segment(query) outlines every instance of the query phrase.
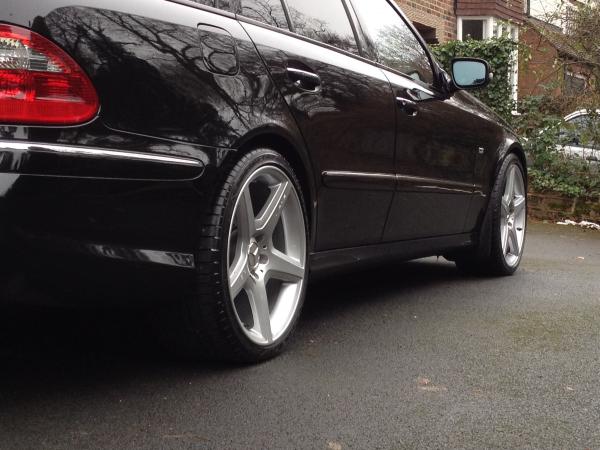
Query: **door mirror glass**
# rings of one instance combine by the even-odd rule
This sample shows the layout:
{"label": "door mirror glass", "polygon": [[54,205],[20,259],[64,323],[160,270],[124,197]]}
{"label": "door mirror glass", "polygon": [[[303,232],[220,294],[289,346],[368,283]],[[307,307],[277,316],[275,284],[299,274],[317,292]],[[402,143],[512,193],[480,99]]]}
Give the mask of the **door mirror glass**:
{"label": "door mirror glass", "polygon": [[491,73],[488,63],[483,60],[467,58],[457,58],[452,61],[453,80],[456,86],[460,89],[468,89],[481,88],[488,84],[491,78]]}

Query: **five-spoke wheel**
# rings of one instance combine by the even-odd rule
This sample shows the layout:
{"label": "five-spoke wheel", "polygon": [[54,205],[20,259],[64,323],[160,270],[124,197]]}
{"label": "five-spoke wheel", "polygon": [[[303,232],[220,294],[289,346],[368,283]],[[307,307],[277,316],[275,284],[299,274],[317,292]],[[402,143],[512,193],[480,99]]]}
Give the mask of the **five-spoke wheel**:
{"label": "five-spoke wheel", "polygon": [[306,273],[306,227],[300,198],[290,177],[280,168],[269,164],[256,169],[248,175],[237,196],[231,223],[229,227],[227,248],[229,293],[238,322],[247,337],[257,345],[269,345],[276,341],[288,331],[298,308]]}
{"label": "five-spoke wheel", "polygon": [[525,184],[522,172],[517,164],[512,164],[507,171],[505,188],[501,201],[501,235],[502,249],[506,262],[510,266],[515,266],[519,261],[522,253],[522,249],[525,236],[526,218],[526,198]]}
{"label": "five-spoke wheel", "polygon": [[222,180],[215,184],[212,205],[210,210],[203,213],[199,229],[201,242],[196,259],[195,283],[187,290],[182,302],[165,309],[160,321],[165,331],[162,335],[166,344],[185,357],[215,359],[238,362],[259,362],[274,357],[282,351],[299,317],[305,295],[308,270],[308,220],[301,186],[291,166],[281,154],[269,148],[257,148],[231,160]]}
{"label": "five-spoke wheel", "polygon": [[525,241],[527,221],[527,187],[524,165],[516,154],[512,153],[507,155],[502,164],[491,192],[488,208],[482,224],[479,228],[478,244],[473,247],[448,255],[449,259],[455,261],[458,267],[465,272],[489,275],[512,275],[518,268],[522,259]]}

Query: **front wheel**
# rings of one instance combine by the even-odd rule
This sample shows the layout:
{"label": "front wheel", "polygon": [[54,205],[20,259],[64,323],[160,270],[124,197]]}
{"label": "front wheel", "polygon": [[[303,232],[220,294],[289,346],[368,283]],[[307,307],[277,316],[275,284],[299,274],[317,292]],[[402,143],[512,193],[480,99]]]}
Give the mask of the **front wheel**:
{"label": "front wheel", "polygon": [[454,258],[459,269],[470,272],[498,275],[512,275],[518,268],[522,259],[525,241],[527,222],[527,194],[524,168],[519,158],[514,154],[510,154],[504,161],[491,194],[488,214],[490,214],[491,230],[488,237],[491,241],[486,244],[491,245],[489,255],[484,257],[478,256],[479,251],[474,251],[469,254],[458,255]]}

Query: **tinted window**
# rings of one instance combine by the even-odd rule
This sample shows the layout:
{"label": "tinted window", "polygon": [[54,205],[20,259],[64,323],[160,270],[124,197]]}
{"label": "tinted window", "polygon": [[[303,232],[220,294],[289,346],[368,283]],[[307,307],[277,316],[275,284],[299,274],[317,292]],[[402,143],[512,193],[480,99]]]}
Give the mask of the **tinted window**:
{"label": "tinted window", "polygon": [[355,37],[346,12],[341,0],[287,0],[291,20],[297,33],[302,35],[342,49],[354,53],[358,53]]}
{"label": "tinted window", "polygon": [[191,0],[197,3],[214,7],[231,12],[274,26],[281,28],[288,28],[288,24],[281,1],[282,0]]}
{"label": "tinted window", "polygon": [[566,139],[568,144],[576,143],[580,145],[598,147],[600,144],[600,117],[595,115],[591,116],[586,114],[575,117],[566,123],[566,126],[561,129],[561,136]]}
{"label": "tinted window", "polygon": [[378,62],[388,67],[399,71],[418,81],[428,84],[433,84],[433,73],[429,59],[424,49],[411,30],[394,8],[384,0],[355,0],[354,4],[364,26],[377,53]]}

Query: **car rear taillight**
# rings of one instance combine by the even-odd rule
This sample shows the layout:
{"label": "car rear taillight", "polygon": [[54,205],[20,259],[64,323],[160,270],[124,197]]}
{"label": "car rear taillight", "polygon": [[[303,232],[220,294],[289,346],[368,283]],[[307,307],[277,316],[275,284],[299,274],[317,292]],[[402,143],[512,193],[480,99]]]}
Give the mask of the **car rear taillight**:
{"label": "car rear taillight", "polygon": [[19,27],[0,24],[0,124],[76,125],[89,121],[97,115],[99,104],[96,92],[90,80],[76,62],[66,53],[53,43],[35,32]]}

